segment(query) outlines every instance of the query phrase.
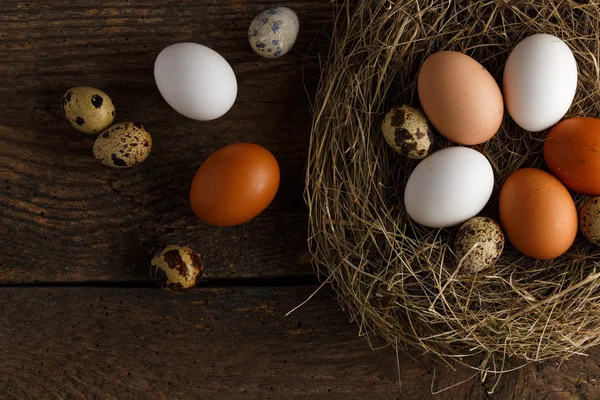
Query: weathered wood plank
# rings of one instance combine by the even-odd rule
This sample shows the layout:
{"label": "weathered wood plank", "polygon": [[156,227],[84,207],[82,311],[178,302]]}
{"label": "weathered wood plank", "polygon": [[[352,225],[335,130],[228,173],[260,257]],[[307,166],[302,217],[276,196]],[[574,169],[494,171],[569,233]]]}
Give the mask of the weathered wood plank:
{"label": "weathered wood plank", "polygon": [[[301,23],[301,32],[293,49],[286,56],[273,60],[265,60],[255,54],[247,43],[247,29],[254,16],[264,9],[281,4],[275,1],[230,0],[226,1],[195,0],[175,1],[103,1],[81,0],[65,2],[56,0],[31,2],[5,0],[0,5],[0,55],[4,61],[0,66],[0,76],[7,80],[0,86],[0,105],[29,106],[51,105],[57,102],[40,102],[44,96],[71,86],[87,83],[105,88],[108,93],[119,92],[131,95],[118,102],[119,106],[140,109],[146,104],[155,100],[157,92],[154,87],[152,66],[156,55],[169,44],[185,41],[194,41],[211,47],[223,55],[232,65],[238,77],[239,89],[238,102],[295,101],[303,91],[300,71],[308,50],[316,35],[332,17],[332,6],[329,1],[291,1],[284,3],[298,13]],[[22,97],[19,102],[6,95],[15,93]],[[324,35],[318,42],[321,49],[326,42]]]}
{"label": "weathered wood plank", "polygon": [[600,349],[593,349],[588,357],[574,357],[560,365],[555,361],[529,367],[504,375],[492,396],[485,393],[496,383],[492,378],[482,384],[477,377],[435,396],[430,393],[451,386],[469,378],[473,371],[462,369],[454,372],[436,362],[411,352],[410,356],[401,354],[401,388],[398,387],[395,353],[390,349],[371,351],[364,340],[356,336],[357,329],[328,294],[320,294],[287,319],[284,314],[308,296],[313,288],[240,288],[218,289],[201,288],[181,296],[171,295],[158,289],[65,287],[61,288],[0,288],[0,398],[165,398],[382,399],[435,399],[562,400],[599,398]]}
{"label": "weathered wood plank", "polygon": [[[431,396],[430,388],[435,368],[438,379],[433,386],[442,388],[467,378],[472,372],[464,370],[454,372],[423,357],[417,362],[402,354],[401,381],[403,386],[399,390],[395,353],[390,349],[371,351],[330,295],[320,294],[290,317],[282,316],[307,297],[313,288],[261,288],[199,289],[177,297],[157,289],[69,288],[1,288],[0,294],[0,398],[139,398],[154,399],[173,398],[355,399],[485,399],[484,387],[475,379],[447,391],[441,396]],[[507,378],[501,383],[502,393],[512,393],[513,380]]]}
{"label": "weathered wood plank", "polygon": [[[148,280],[147,272],[140,267],[149,252],[157,246],[172,243],[188,244],[202,254],[209,275],[219,278],[311,274],[306,244],[307,210],[303,202],[303,177],[310,126],[309,103],[303,84],[303,66],[311,42],[331,16],[332,6],[327,2],[288,2],[301,16],[301,34],[292,52],[277,60],[261,59],[247,45],[247,27],[256,12],[279,3],[246,1],[118,1],[100,2],[84,0],[34,2],[4,1],[0,3],[0,57],[7,62],[0,63],[0,238],[0,283]],[[273,152],[281,165],[282,180],[280,192],[270,208],[253,222],[239,227],[223,229],[206,226],[194,217],[188,203],[188,189],[197,167],[215,149],[240,140],[262,144]],[[167,105],[154,85],[153,62],[161,48],[178,41],[196,41],[213,47],[229,60],[238,76],[239,97],[231,111],[219,120],[208,122],[191,121],[179,115]],[[66,89],[76,85],[94,85],[108,92],[117,106],[117,121],[137,121],[151,132],[156,146],[146,163],[126,171],[113,171],[97,163],[91,154],[92,138],[75,131],[63,120],[58,99]],[[308,65],[304,80],[310,92],[316,86],[317,67]],[[326,41],[320,40],[320,49],[326,49]]]}
{"label": "weathered wood plank", "polygon": [[[196,218],[189,205],[189,186],[198,166],[216,148],[196,147],[199,135],[186,139],[189,133],[162,128],[154,130],[155,147],[150,157],[145,163],[128,170],[112,170],[98,163],[91,154],[93,138],[73,136],[43,137],[43,133],[18,129],[0,128],[0,175],[3,179],[0,194],[0,235],[4,244],[0,249],[0,279],[1,283],[107,280],[132,280],[148,279],[147,271],[140,267],[153,248],[170,243],[188,244],[202,254],[208,272],[212,277],[290,275],[311,272],[306,246],[306,210],[302,198],[302,175],[304,150],[298,149],[298,145],[281,143],[263,144],[274,152],[282,168],[282,183],[275,201],[264,213],[250,223],[231,228],[217,228],[206,225]],[[45,142],[43,146],[35,145],[37,140]]]}
{"label": "weathered wood plank", "polygon": [[[302,201],[302,177],[310,124],[309,105],[303,85],[314,92],[318,70],[304,58],[312,41],[332,15],[329,1],[292,1],[284,3],[299,12],[302,32],[292,52],[278,60],[262,60],[246,44],[246,28],[256,13],[279,2],[246,0],[118,1],[1,1],[0,5],[0,120],[0,284],[15,283],[148,280],[143,261],[153,247],[169,243],[188,244],[202,253],[208,273],[213,279],[310,275],[306,247],[306,210]],[[111,398],[436,399],[599,399],[596,383],[600,373],[600,351],[594,349],[589,358],[574,358],[556,369],[554,363],[533,366],[505,376],[492,397],[484,394],[495,382],[473,380],[432,397],[430,388],[435,370],[435,391],[469,378],[471,371],[453,371],[412,353],[420,362],[401,356],[402,391],[398,389],[395,355],[390,349],[372,352],[331,298],[321,294],[288,319],[282,315],[309,295],[313,288],[260,288],[200,289],[178,298],[156,289],[79,287],[0,287],[0,398]],[[199,224],[187,206],[187,189],[197,167],[212,150],[235,141],[256,141],[272,150],[282,166],[282,188],[272,207],[250,224],[224,230]],[[178,41],[194,41],[213,47],[230,61],[239,79],[238,101],[224,118],[206,123],[187,120],[168,107],[155,88],[152,73],[153,60],[163,47]],[[128,171],[112,171],[97,164],[91,156],[92,139],[74,131],[62,120],[58,100],[66,88],[84,84],[105,89],[117,104],[117,121],[133,120],[144,124],[155,138],[155,150],[148,162]],[[318,37],[310,56],[327,49],[326,36]]]}

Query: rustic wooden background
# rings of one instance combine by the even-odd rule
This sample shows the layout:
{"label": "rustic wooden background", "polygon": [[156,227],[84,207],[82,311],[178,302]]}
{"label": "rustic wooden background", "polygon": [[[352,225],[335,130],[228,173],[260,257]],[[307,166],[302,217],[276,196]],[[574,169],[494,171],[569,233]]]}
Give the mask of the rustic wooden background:
{"label": "rustic wooden background", "polygon": [[[149,399],[238,399],[595,399],[600,397],[595,381],[600,378],[600,352],[570,360],[557,369],[554,361],[505,375],[492,396],[486,393],[496,380],[475,378],[435,396],[431,393],[470,378],[472,370],[454,371],[414,351],[400,355],[400,388],[394,350],[372,351],[327,289],[287,319],[283,316],[317,288],[306,246],[307,209],[303,201],[303,177],[310,127],[309,96],[315,92],[318,76],[318,56],[326,55],[328,23],[334,10],[330,0],[284,2],[298,13],[302,29],[292,52],[277,60],[265,60],[253,53],[246,40],[247,28],[255,14],[281,2],[248,0],[96,1],[89,0],[28,2],[0,0],[0,355],[0,399],[140,398]],[[210,228],[195,218],[188,203],[188,189],[198,165],[215,149],[237,141],[254,141],[273,151],[281,166],[283,183],[273,204],[253,222],[233,228]],[[166,104],[155,87],[153,76],[154,57],[167,45],[185,40],[206,44],[219,52],[231,63],[238,78],[239,94],[234,108],[219,120],[203,123],[183,118]],[[70,86],[91,85],[108,92],[116,105],[117,120],[141,122],[151,133],[156,144],[148,161],[134,168],[120,171],[104,167],[92,157],[93,138],[71,129],[61,116],[60,97]],[[155,288],[143,263],[151,250],[169,243],[190,245],[202,254],[208,276],[198,289],[179,297]]]}

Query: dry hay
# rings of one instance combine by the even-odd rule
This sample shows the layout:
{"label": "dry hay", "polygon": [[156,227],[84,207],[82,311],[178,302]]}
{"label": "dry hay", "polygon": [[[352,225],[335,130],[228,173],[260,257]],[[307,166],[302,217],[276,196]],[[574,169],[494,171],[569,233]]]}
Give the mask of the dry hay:
{"label": "dry hay", "polygon": [[[530,1],[474,1],[400,0],[396,2],[373,0],[337,4],[331,49],[323,70],[315,104],[308,168],[306,196],[310,209],[310,247],[320,279],[331,283],[341,302],[358,322],[362,335],[383,337],[391,345],[407,343],[448,360],[468,362],[470,356],[477,356],[477,368],[491,373],[506,370],[506,357],[516,357],[529,362],[580,354],[600,341],[600,250],[579,237],[565,256],[547,262],[524,257],[508,244],[499,262],[492,268],[476,275],[460,274],[458,261],[452,251],[453,229],[428,229],[410,222],[403,205],[404,185],[417,162],[403,158],[388,147],[379,129],[385,111],[391,106],[406,103],[419,106],[415,82],[420,65],[429,54],[441,50],[462,51],[482,63],[499,82],[509,52],[520,40],[534,33],[550,33],[563,39],[574,52],[579,68],[578,92],[568,115],[600,116],[599,60],[600,5],[590,2],[536,0]],[[498,220],[498,190],[511,172],[526,166],[543,167],[542,145],[545,132],[529,133],[518,127],[506,113],[500,132],[486,144],[474,146],[491,161],[496,178],[494,194],[482,214]],[[438,148],[449,145],[437,134]],[[578,208],[586,199],[583,195],[575,197]]]}

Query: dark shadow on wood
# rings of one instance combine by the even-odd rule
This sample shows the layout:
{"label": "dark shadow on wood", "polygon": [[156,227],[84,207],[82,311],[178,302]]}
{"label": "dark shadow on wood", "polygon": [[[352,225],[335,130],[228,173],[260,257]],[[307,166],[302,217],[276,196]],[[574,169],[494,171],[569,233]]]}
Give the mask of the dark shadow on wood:
{"label": "dark shadow on wood", "polygon": [[[294,287],[317,286],[319,283],[315,275],[299,275],[291,277],[281,276],[254,278],[207,278],[202,280],[194,290],[222,288],[235,288],[278,287]],[[153,288],[160,289],[152,281],[132,280],[129,281],[95,281],[73,282],[36,282],[16,284],[0,284],[0,288],[52,288],[75,287],[116,288]]]}

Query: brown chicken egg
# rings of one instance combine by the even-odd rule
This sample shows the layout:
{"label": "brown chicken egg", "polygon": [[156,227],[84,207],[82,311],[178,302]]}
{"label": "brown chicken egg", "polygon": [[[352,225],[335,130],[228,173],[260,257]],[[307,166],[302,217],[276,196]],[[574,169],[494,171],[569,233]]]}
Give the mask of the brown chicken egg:
{"label": "brown chicken egg", "polygon": [[465,54],[451,51],[440,51],[429,56],[423,64],[418,75],[418,92],[422,107],[426,116],[439,133],[448,139],[459,144],[472,145],[483,143],[490,139],[500,128],[504,112],[504,104],[502,94],[498,85],[490,73],[478,62]]}
{"label": "brown chicken egg", "polygon": [[549,173],[533,168],[525,168],[516,171],[508,178],[501,189],[499,207],[501,224],[508,239],[515,248],[526,256],[542,260],[555,258],[566,252],[575,240],[578,227],[578,219],[576,207],[570,194],[563,184]]}
{"label": "brown chicken egg", "polygon": [[544,143],[544,159],[551,172],[569,188],[576,192],[595,196],[600,195],[600,119],[588,117],[575,117],[560,122],[548,132],[547,139]]}
{"label": "brown chicken egg", "polygon": [[232,226],[246,222],[260,214],[273,200],[278,190],[280,179],[280,172],[278,164],[274,156],[265,148],[256,144],[248,143],[236,143],[224,147],[209,156],[199,168],[192,182],[190,193],[190,200],[193,211],[200,219],[209,224],[219,226]]}

